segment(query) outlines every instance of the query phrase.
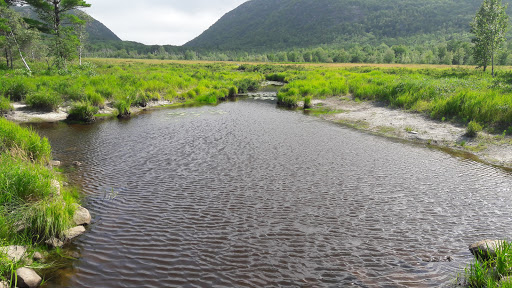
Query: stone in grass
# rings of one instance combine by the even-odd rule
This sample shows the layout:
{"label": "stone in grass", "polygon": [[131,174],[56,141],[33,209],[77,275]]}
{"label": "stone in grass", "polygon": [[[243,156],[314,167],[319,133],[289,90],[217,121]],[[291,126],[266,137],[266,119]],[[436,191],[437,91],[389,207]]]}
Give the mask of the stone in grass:
{"label": "stone in grass", "polygon": [[86,231],[84,227],[82,226],[78,226],[73,228],[72,228],[65,231],[63,233],[66,239],[67,240],[71,240],[81,235]]}
{"label": "stone in grass", "polygon": [[34,257],[32,258],[36,261],[40,261],[43,260],[44,257],[43,256],[40,252],[35,252],[32,257]]}
{"label": "stone in grass", "polygon": [[8,258],[12,261],[17,262],[21,260],[25,255],[27,251],[27,248],[23,246],[5,246],[7,247],[2,247],[0,248],[0,252],[7,255]]}
{"label": "stone in grass", "polygon": [[61,192],[61,186],[59,181],[55,179],[54,179],[52,180],[51,181],[51,186],[55,192],[56,194],[54,195],[60,196]]}
{"label": "stone in grass", "polygon": [[25,268],[20,268],[16,270],[17,278],[17,283],[19,288],[34,288],[39,287],[42,281],[42,279],[34,270],[27,268],[23,267]]}
{"label": "stone in grass", "polygon": [[78,206],[73,217],[73,219],[76,225],[89,225],[91,222],[91,216],[88,210],[87,209],[80,206]]}
{"label": "stone in grass", "polygon": [[1,281],[0,284],[0,288],[9,288],[10,287],[8,283],[4,281]]}
{"label": "stone in grass", "polygon": [[63,246],[64,246],[65,243],[59,239],[55,237],[53,237],[46,241],[45,242],[46,244],[53,248],[59,248]]}
{"label": "stone in grass", "polygon": [[485,258],[491,257],[495,257],[497,248],[502,245],[504,241],[502,240],[484,240],[475,243],[469,246],[469,249],[471,253],[475,256]]}
{"label": "stone in grass", "polygon": [[61,161],[53,160],[51,162],[50,160],[50,165],[53,166],[61,166]]}

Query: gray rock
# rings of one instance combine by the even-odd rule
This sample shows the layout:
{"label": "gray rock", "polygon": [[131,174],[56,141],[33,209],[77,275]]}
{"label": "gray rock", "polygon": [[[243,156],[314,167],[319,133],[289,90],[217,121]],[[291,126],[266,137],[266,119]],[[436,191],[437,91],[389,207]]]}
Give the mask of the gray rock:
{"label": "gray rock", "polygon": [[499,246],[505,241],[502,240],[485,240],[477,242],[469,246],[469,249],[472,254],[478,257],[489,258],[487,257],[492,257],[496,256],[496,251]]}
{"label": "gray rock", "polygon": [[89,225],[91,222],[91,216],[88,210],[87,209],[80,206],[78,206],[78,207],[74,214],[73,219],[76,225]]}
{"label": "gray rock", "polygon": [[82,226],[78,226],[67,230],[63,233],[66,239],[67,240],[71,240],[79,236],[85,232],[87,230]]}
{"label": "gray rock", "polygon": [[9,259],[14,262],[18,262],[18,261],[22,260],[26,253],[27,249],[26,247],[22,246],[9,246],[5,247],[1,247],[0,250],[1,253],[6,254]]}
{"label": "gray rock", "polygon": [[52,237],[52,238],[44,242],[48,245],[53,248],[59,248],[63,246],[64,246],[65,243],[59,239],[54,237]]}
{"label": "gray rock", "polygon": [[512,276],[504,276],[506,277],[502,277],[499,282],[499,286],[501,286],[505,284],[512,284]]}
{"label": "gray rock", "polygon": [[42,279],[34,270],[27,268],[20,268],[16,270],[17,278],[17,283],[19,288],[38,288],[42,281]]}
{"label": "gray rock", "polygon": [[36,252],[33,254],[33,258],[35,261],[39,261],[43,260],[44,257],[43,256],[40,252]]}
{"label": "gray rock", "polygon": [[82,165],[82,163],[78,161],[73,161],[72,164],[73,165],[77,167],[83,166]]}
{"label": "gray rock", "polygon": [[53,160],[51,162],[50,160],[50,165],[53,166],[61,166],[61,161]]}
{"label": "gray rock", "polygon": [[51,180],[51,186],[55,192],[55,195],[60,196],[61,192],[61,186],[59,181],[55,179]]}
{"label": "gray rock", "polygon": [[0,284],[0,288],[10,288],[9,284],[7,282],[3,281],[1,281]]}

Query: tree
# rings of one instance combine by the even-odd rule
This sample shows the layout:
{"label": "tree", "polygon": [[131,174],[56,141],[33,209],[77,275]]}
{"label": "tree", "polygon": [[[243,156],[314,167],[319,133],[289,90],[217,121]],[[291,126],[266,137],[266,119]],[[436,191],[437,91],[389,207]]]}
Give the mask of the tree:
{"label": "tree", "polygon": [[19,14],[13,10],[8,8],[8,7],[4,2],[4,5],[0,5],[0,38],[0,45],[6,58],[7,66],[13,68],[13,49],[16,49],[27,70],[31,70],[22,52],[31,45],[37,39],[38,35],[35,31],[31,30]]}
{"label": "tree", "polygon": [[492,75],[494,78],[494,59],[497,52],[501,47],[502,43],[506,40],[505,35],[508,27],[509,21],[508,15],[506,13],[507,6],[502,4],[502,0],[485,0],[471,23],[471,31],[475,37],[471,40],[474,43],[473,56],[479,67],[483,67],[485,72],[490,60],[492,67]]}
{"label": "tree", "polygon": [[42,22],[32,20],[32,22],[40,31],[54,36],[52,48],[51,46],[52,53],[56,58],[57,67],[61,68],[65,67],[65,61],[71,59],[76,52],[75,47],[79,46],[79,40],[76,33],[73,33],[73,26],[65,26],[62,24],[71,24],[76,23],[77,17],[69,13],[72,10],[79,8],[84,8],[92,6],[83,0],[23,0],[34,8]]}

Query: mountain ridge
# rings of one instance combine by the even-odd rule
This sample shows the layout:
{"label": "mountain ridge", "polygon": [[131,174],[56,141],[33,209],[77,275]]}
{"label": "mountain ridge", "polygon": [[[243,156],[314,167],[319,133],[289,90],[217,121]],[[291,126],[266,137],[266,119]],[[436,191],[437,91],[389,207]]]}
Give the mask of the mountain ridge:
{"label": "mountain ridge", "polygon": [[[419,37],[427,39],[469,33],[469,24],[483,0],[438,0],[430,1],[408,0],[251,0],[230,11],[203,33],[183,46],[193,48],[232,49],[284,49],[292,47],[309,47],[321,45],[339,44],[347,41],[356,42],[358,37],[373,38],[376,45],[392,39]],[[505,0],[509,4],[512,0]]]}

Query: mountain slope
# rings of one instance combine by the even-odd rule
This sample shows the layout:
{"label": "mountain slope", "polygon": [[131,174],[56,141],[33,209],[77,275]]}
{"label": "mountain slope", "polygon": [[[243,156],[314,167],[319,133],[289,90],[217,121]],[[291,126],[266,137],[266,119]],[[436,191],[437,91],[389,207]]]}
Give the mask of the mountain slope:
{"label": "mountain slope", "polygon": [[[86,29],[89,36],[88,40],[93,42],[96,41],[121,41],[121,39],[114,33],[102,23],[91,17],[91,20],[87,22]],[[23,7],[15,7],[14,9],[25,17],[33,18],[37,18],[37,14],[33,12],[29,6],[25,6]]]}
{"label": "mountain slope", "polygon": [[[469,23],[481,4],[482,0],[324,0],[250,0],[228,13],[201,35],[189,42],[184,46],[224,49],[279,49],[293,47],[308,47],[323,44],[339,43],[344,41],[357,42],[359,37],[372,38],[377,43],[389,39],[408,38],[420,35],[431,40],[444,36],[469,32]],[[503,0],[506,4],[512,0]]]}

